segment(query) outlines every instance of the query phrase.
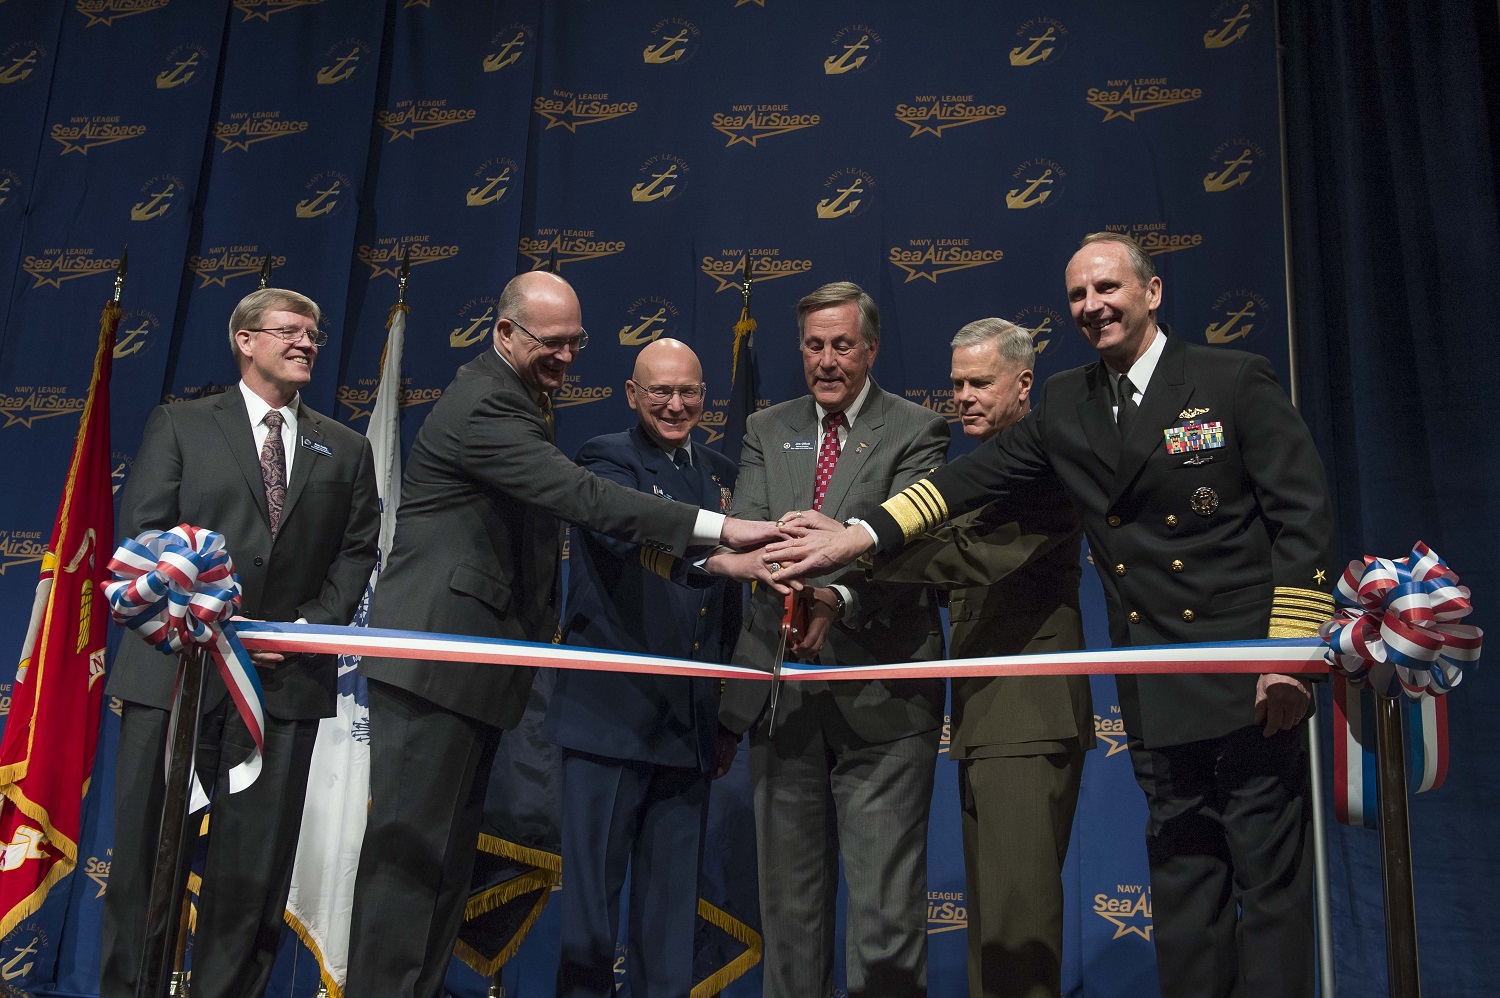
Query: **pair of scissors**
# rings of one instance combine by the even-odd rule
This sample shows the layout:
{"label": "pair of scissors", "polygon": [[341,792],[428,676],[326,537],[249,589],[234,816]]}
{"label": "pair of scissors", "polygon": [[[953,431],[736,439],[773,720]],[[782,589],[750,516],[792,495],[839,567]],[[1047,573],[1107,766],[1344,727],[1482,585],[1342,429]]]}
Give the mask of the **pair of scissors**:
{"label": "pair of scissors", "polygon": [[768,724],[768,735],[774,735],[781,677],[786,650],[789,643],[798,639],[805,632],[807,623],[807,604],[796,591],[786,594],[783,603],[783,613],[775,655],[773,659]]}

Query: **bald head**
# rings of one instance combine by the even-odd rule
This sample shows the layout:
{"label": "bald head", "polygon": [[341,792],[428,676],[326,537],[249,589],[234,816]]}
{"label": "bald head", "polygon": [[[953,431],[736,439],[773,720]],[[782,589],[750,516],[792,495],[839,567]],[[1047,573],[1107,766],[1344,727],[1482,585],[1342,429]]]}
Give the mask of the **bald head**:
{"label": "bald head", "polygon": [[508,360],[530,390],[552,392],[563,386],[567,370],[576,358],[584,337],[579,300],[568,282],[555,274],[540,271],[519,274],[506,285],[497,303],[498,316],[494,329],[494,346]]}
{"label": "bald head", "polygon": [[[691,433],[702,417],[704,401],[701,365],[694,351],[683,342],[673,339],[660,339],[643,348],[637,356],[632,378],[625,384],[628,405],[637,412],[642,428],[661,446],[669,450],[686,445]],[[665,399],[653,398],[651,389],[670,392]],[[684,397],[685,390],[692,398]]]}

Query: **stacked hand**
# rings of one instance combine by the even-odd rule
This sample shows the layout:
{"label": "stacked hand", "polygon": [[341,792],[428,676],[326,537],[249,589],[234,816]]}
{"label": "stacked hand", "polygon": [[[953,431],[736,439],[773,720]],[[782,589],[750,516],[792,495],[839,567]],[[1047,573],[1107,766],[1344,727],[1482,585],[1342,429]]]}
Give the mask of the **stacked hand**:
{"label": "stacked hand", "polygon": [[711,573],[744,582],[759,581],[784,594],[803,588],[799,583],[780,582],[772,578],[772,571],[764,554],[766,545],[771,542],[783,540],[788,536],[777,523],[739,519],[734,517],[726,517],[721,530],[721,546],[715,549],[705,561],[703,567]]}
{"label": "stacked hand", "polygon": [[872,547],[874,542],[867,530],[861,525],[845,526],[815,510],[799,510],[785,513],[776,523],[786,538],[768,543],[762,553],[771,568],[772,583],[782,583],[828,574],[851,563]]}

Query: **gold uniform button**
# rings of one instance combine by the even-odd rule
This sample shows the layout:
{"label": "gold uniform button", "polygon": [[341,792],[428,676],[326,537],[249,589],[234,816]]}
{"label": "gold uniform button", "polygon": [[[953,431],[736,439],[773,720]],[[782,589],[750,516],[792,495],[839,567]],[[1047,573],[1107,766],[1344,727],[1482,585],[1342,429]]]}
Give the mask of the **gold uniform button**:
{"label": "gold uniform button", "polygon": [[1124,576],[1126,573],[1126,567],[1123,563],[1119,563],[1114,566],[1114,571],[1117,576]]}
{"label": "gold uniform button", "polygon": [[1121,525],[1122,521],[1118,515],[1111,515],[1107,517],[1107,524],[1112,527],[1117,527]]}
{"label": "gold uniform button", "polygon": [[1184,563],[1180,560],[1173,560],[1171,563],[1171,569],[1175,572],[1181,572],[1185,569]]}
{"label": "gold uniform button", "polygon": [[1133,624],[1140,624],[1142,619],[1140,612],[1132,611],[1129,615],[1129,622]]}
{"label": "gold uniform button", "polygon": [[693,646],[693,650],[695,651],[699,650],[700,646],[700,642],[694,642]]}
{"label": "gold uniform button", "polygon": [[1186,622],[1192,622],[1195,618],[1194,610],[1186,609],[1182,613],[1182,619]]}
{"label": "gold uniform button", "polygon": [[1165,522],[1168,527],[1175,527],[1178,523],[1178,518],[1173,514],[1168,514],[1165,518]]}
{"label": "gold uniform button", "polygon": [[700,608],[700,617],[706,617],[708,612],[706,607],[702,607],[704,608]]}

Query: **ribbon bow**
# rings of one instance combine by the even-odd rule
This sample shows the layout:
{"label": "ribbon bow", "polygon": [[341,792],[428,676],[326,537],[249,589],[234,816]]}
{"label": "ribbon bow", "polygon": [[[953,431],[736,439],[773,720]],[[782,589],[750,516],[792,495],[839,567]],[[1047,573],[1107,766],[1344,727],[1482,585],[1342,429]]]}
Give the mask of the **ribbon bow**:
{"label": "ribbon bow", "polygon": [[[133,630],[162,653],[173,654],[195,644],[205,646],[253,740],[254,751],[228,773],[231,794],[250,786],[260,774],[264,724],[263,695],[256,672],[230,621],[240,606],[241,587],[222,534],[183,523],[169,531],[151,530],[121,543],[107,566],[117,579],[103,587],[115,621]],[[191,812],[209,803],[194,769]],[[175,693],[171,727],[179,723]]]}
{"label": "ribbon bow", "polygon": [[1337,612],[1319,631],[1329,647],[1326,656],[1332,666],[1346,673],[1354,685],[1368,684],[1378,694],[1392,698],[1404,692],[1407,697],[1440,696],[1459,684],[1467,667],[1479,659],[1483,632],[1479,627],[1454,623],[1471,613],[1470,590],[1458,584],[1458,577],[1439,556],[1419,540],[1408,558],[1393,560],[1368,556],[1350,562],[1336,585]]}

